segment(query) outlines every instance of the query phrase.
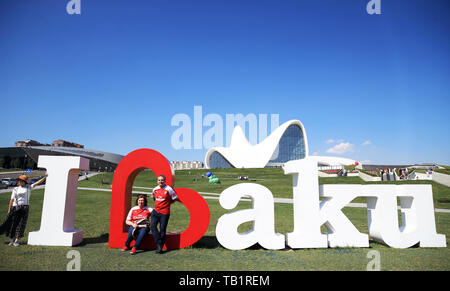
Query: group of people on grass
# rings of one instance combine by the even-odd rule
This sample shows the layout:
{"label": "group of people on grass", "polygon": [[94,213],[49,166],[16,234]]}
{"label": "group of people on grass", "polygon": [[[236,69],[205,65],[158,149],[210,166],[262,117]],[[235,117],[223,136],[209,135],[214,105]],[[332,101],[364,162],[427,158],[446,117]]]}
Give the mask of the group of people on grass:
{"label": "group of people on grass", "polygon": [[[126,219],[126,224],[129,226],[128,231],[128,235],[125,244],[121,250],[125,251],[131,250],[130,253],[135,254],[137,249],[139,248],[145,236],[151,231],[156,245],[156,253],[162,254],[165,241],[167,227],[170,215],[170,207],[172,203],[178,200],[178,197],[174,190],[168,185],[166,185],[166,177],[163,175],[159,175],[157,179],[158,186],[155,187],[152,192],[152,196],[154,200],[154,209],[153,209],[147,205],[147,199],[146,195],[139,195],[136,201],[136,206],[130,209]],[[132,248],[131,246],[131,241],[136,240]],[[159,231],[157,227],[159,223]]]}
{"label": "group of people on grass", "polygon": [[[157,177],[158,186],[153,189],[152,194],[154,201],[154,210],[147,205],[147,195],[139,195],[136,201],[136,205],[130,209],[125,222],[128,227],[128,235],[124,245],[121,251],[129,251],[133,256],[150,230],[156,245],[156,253],[162,254],[166,235],[166,229],[169,221],[171,204],[179,199],[173,188],[166,184],[166,178],[163,174]],[[11,240],[9,245],[14,246],[20,246],[19,239],[23,238],[28,218],[31,190],[42,183],[46,179],[47,175],[33,184],[29,184],[29,180],[26,175],[22,175],[15,179],[19,185],[13,189],[6,218],[0,226],[0,234],[6,234]],[[133,240],[135,241],[133,247],[131,244]]]}

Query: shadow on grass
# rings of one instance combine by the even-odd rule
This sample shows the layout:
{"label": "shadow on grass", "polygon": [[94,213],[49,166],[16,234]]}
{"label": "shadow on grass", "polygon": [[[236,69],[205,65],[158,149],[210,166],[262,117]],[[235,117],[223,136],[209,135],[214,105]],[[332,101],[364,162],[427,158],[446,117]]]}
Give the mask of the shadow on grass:
{"label": "shadow on grass", "polygon": [[[201,239],[191,246],[192,248],[201,249],[213,249],[221,246],[218,241],[216,237],[217,236],[203,236]],[[109,234],[108,233],[104,233],[97,237],[84,238],[83,241],[77,246],[85,246],[91,244],[107,243],[109,238]],[[154,251],[154,249],[144,249],[142,250],[149,251]]]}
{"label": "shadow on grass", "polygon": [[[215,236],[203,236],[201,239],[191,246],[192,248],[197,249],[212,249],[222,247]],[[108,233],[104,233],[97,237],[84,238],[82,242],[77,246],[83,246],[93,244],[108,243],[109,235]],[[369,248],[386,247],[385,245],[379,242],[369,238]],[[262,246],[257,243],[252,246],[246,249],[253,250],[265,250]],[[411,247],[411,248],[415,248],[419,247],[419,243]],[[145,251],[154,251],[154,249],[145,249]],[[292,248],[287,247],[283,250],[289,250]],[[9,241],[4,243],[6,244],[10,242]],[[173,251],[172,249],[168,251]]]}
{"label": "shadow on grass", "polygon": [[[200,240],[191,246],[192,248],[197,249],[210,249],[219,248],[217,247],[223,248],[223,247],[218,241],[216,237],[217,236],[203,236]],[[256,244],[246,249],[253,250],[263,250],[264,248],[257,243]]]}
{"label": "shadow on grass", "polygon": [[217,236],[203,236],[201,239],[194,244],[193,243],[192,248],[205,249],[211,249],[216,248],[221,246],[218,241],[216,237]]}
{"label": "shadow on grass", "polygon": [[84,238],[83,241],[77,246],[84,246],[90,244],[107,243],[109,238],[109,234],[107,233],[103,233],[98,237]]}
{"label": "shadow on grass", "polygon": [[[215,236],[203,236],[201,239],[191,246],[191,248],[196,249],[207,249],[224,248],[220,244]],[[76,246],[84,246],[92,244],[108,243],[109,235],[108,233],[104,233],[97,237],[84,238],[82,242]],[[369,239],[369,248],[377,248],[382,247],[380,248],[386,247],[385,245],[372,239]],[[246,249],[249,250],[267,250],[257,243],[252,246]],[[154,252],[154,249],[140,249],[139,251],[143,253],[148,252]],[[287,246],[282,251],[292,251],[297,249],[292,249]],[[173,252],[171,251],[176,251],[179,249],[172,249],[170,250],[165,250],[164,253]],[[419,243],[411,247],[412,248],[419,248]],[[335,248],[335,250],[342,249],[349,249],[347,248]]]}

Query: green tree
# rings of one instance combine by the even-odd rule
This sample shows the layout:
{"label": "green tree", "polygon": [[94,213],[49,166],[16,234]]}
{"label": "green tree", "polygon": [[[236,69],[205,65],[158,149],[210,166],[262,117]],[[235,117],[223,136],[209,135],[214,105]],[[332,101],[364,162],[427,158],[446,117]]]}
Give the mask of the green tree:
{"label": "green tree", "polygon": [[11,156],[4,156],[4,168],[8,169],[11,168]]}
{"label": "green tree", "polygon": [[14,168],[22,168],[23,163],[21,158],[19,157],[15,157],[17,158],[13,158],[11,162],[11,167]]}
{"label": "green tree", "polygon": [[26,169],[35,169],[37,168],[37,164],[34,160],[29,157],[28,156],[26,163]]}

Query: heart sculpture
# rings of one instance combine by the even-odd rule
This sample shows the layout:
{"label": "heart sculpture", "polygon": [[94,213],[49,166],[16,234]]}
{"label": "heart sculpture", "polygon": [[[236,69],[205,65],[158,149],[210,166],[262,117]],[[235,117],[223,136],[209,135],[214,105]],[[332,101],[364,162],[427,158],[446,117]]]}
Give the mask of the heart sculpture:
{"label": "heart sculpture", "polygon": [[[150,169],[158,176],[163,174],[166,178],[166,184],[173,187],[175,179],[172,169],[168,161],[163,155],[156,151],[151,149],[139,149],[130,153],[122,159],[116,168],[113,179],[111,200],[109,238],[109,248],[122,248],[127,236],[127,227],[125,223],[126,216],[131,207],[132,190],[132,186],[137,175],[145,169]],[[202,196],[197,192],[188,188],[175,188],[179,201],[188,209],[190,216],[190,221],[186,230],[180,233],[167,233],[164,249],[178,249],[187,247],[198,241],[206,232],[208,228],[210,219],[210,213],[208,205]],[[152,235],[147,235],[141,245],[142,248],[156,248]]]}

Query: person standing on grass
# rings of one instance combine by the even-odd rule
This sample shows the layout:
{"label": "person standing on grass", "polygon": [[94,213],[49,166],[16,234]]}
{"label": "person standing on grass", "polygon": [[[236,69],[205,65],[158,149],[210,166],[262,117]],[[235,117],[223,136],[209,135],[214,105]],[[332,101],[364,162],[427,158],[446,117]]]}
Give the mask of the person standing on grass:
{"label": "person standing on grass", "polygon": [[46,179],[47,175],[33,184],[29,185],[28,181],[28,177],[26,175],[22,175],[15,179],[19,185],[13,189],[8,209],[8,213],[6,218],[4,222],[0,225],[0,234],[6,233],[6,235],[12,239],[9,245],[15,246],[19,246],[19,239],[24,236],[26,225],[28,219],[29,209],[29,205],[31,190],[42,183]]}
{"label": "person standing on grass", "polygon": [[[166,230],[170,215],[170,207],[172,203],[176,201],[178,197],[174,190],[168,185],[166,185],[166,177],[163,175],[158,175],[157,180],[158,186],[154,188],[152,192],[152,196],[155,202],[154,209],[151,215],[151,222],[150,227],[156,246],[156,253],[161,254],[164,252],[162,250],[165,242]],[[158,223],[160,227],[160,231],[157,228]]]}
{"label": "person standing on grass", "polygon": [[[129,226],[127,239],[126,240],[125,245],[122,249],[122,251],[126,251],[131,249],[130,253],[130,254],[134,255],[145,237],[149,231],[149,219],[153,209],[147,206],[147,199],[146,195],[138,195],[136,202],[136,206],[130,209],[126,219],[126,224]],[[135,245],[131,248],[130,245],[133,239],[135,239]]]}

